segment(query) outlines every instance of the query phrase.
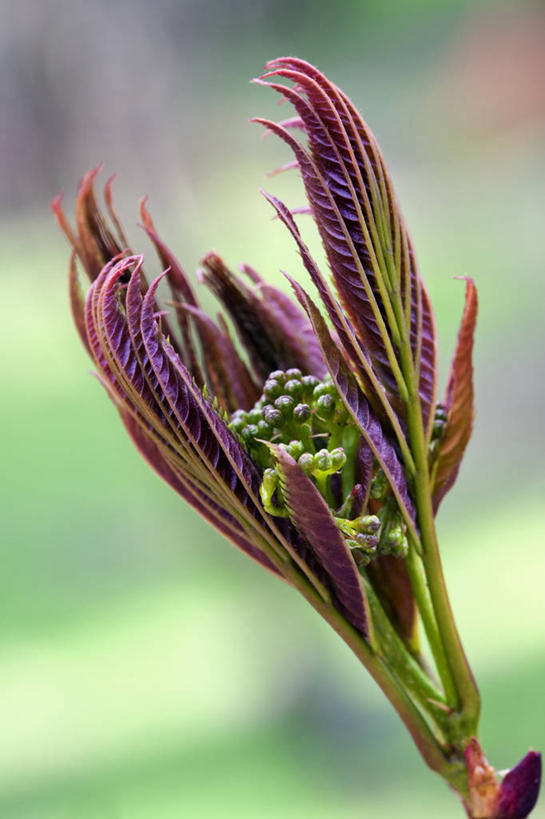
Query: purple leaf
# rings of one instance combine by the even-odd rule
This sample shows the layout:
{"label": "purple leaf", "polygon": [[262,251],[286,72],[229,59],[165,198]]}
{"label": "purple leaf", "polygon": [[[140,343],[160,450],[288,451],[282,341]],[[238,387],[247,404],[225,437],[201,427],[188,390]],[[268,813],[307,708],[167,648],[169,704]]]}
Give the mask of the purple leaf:
{"label": "purple leaf", "polygon": [[389,482],[392,491],[404,516],[406,524],[415,536],[415,512],[414,505],[410,497],[404,472],[393,445],[384,434],[380,423],[374,415],[365,396],[345,360],[342,351],[333,341],[323,318],[319,311],[306,293],[297,283],[293,282],[293,287],[300,302],[306,310],[320,343],[331,376],[348,411],[382,468]]}
{"label": "purple leaf", "polygon": [[[436,398],[436,381],[438,369],[435,321],[429,296],[424,284],[420,279],[422,314],[420,322],[414,321],[413,324],[420,324],[420,334],[415,345],[413,340],[413,350],[419,347],[419,353],[416,357],[420,364],[419,392],[424,428],[426,430],[428,439],[431,432],[431,427],[433,420],[433,410]],[[413,328],[411,328],[411,336],[413,336]]]}
{"label": "purple leaf", "polygon": [[276,446],[272,446],[281,470],[283,488],[291,519],[297,529],[303,536],[323,567],[329,577],[341,610],[356,629],[368,639],[370,620],[366,598],[359,572],[342,535],[336,524],[326,503],[313,483],[286,451]]}
{"label": "purple leaf", "polygon": [[260,391],[253,381],[246,366],[240,357],[230,337],[216,326],[212,320],[201,310],[191,305],[182,305],[180,309],[187,311],[194,319],[201,340],[207,375],[212,393],[226,412],[232,413],[238,408],[248,410],[255,404],[260,395]]}
{"label": "purple leaf", "polygon": [[263,282],[258,288],[264,305],[267,310],[271,320],[276,322],[278,335],[282,337],[283,344],[289,353],[291,360],[303,373],[312,374],[321,379],[326,374],[327,370],[318,341],[306,316],[288,296],[273,286]]}
{"label": "purple leaf", "polygon": [[364,439],[360,439],[357,452],[355,474],[355,479],[360,488],[357,500],[359,506],[359,510],[353,512],[352,516],[354,517],[361,513],[360,510],[367,506],[373,472],[373,465],[374,458],[372,450]]}
{"label": "purple leaf", "polygon": [[256,291],[260,294],[262,303],[268,311],[268,315],[265,320],[266,324],[271,323],[275,325],[274,336],[283,337],[283,345],[289,349],[293,360],[303,372],[322,378],[327,372],[319,344],[307,317],[287,294],[266,282],[254,269],[247,265],[243,265],[242,269],[256,286]]}
{"label": "purple leaf", "polygon": [[273,207],[281,220],[288,229],[297,244],[302,260],[317,290],[344,348],[353,359],[358,359],[356,348],[359,344],[349,323],[340,306],[336,301],[330,291],[307,247],[302,239],[298,228],[289,209],[277,198],[263,191],[265,197]]}
{"label": "purple leaf", "polygon": [[183,351],[181,356],[199,386],[203,385],[204,381],[198,361],[192,338],[187,313],[178,305],[178,301],[198,307],[198,305],[186,275],[175,256],[157,234],[151,217],[146,207],[146,199],[142,199],[140,206],[140,213],[144,229],[154,245],[162,265],[166,271],[166,275],[171,291],[173,299],[176,303],[175,307],[183,343]]}
{"label": "purple leaf", "polygon": [[415,636],[416,616],[416,604],[407,570],[406,562],[390,555],[381,555],[367,567],[367,572],[375,590],[392,624],[402,639],[406,642],[410,642]]}
{"label": "purple leaf", "polygon": [[[384,298],[377,281],[377,254],[395,255],[391,242],[383,248],[375,235],[374,244],[369,232],[377,234],[389,205],[380,198],[384,194],[355,129],[352,118],[338,98],[338,91],[321,74],[318,81],[310,76],[302,61],[296,71],[282,67],[282,61],[275,61],[269,76],[275,74],[295,82],[295,89],[275,83],[266,83],[292,103],[303,120],[309,141],[310,156],[290,133],[267,120],[263,123],[291,146],[299,163],[303,180],[343,306],[358,334],[373,358],[377,371],[392,393],[398,391],[386,350],[388,331],[384,324]],[[378,213],[373,213],[372,196],[377,198]]]}
{"label": "purple leaf", "polygon": [[[261,475],[217,415],[204,400],[173,348],[161,339],[154,310],[157,279],[143,298],[140,291],[141,257],[131,257],[103,271],[93,285],[88,298],[88,314],[92,323],[93,348],[97,362],[106,377],[104,383],[121,412],[124,422],[139,449],[160,475],[234,543],[268,568],[272,563],[249,538],[241,519],[252,522],[253,528],[267,531],[261,508],[255,502]],[[120,296],[125,288],[118,283],[131,266],[134,267],[126,294],[124,312],[120,305]]]}
{"label": "purple leaf", "polygon": [[69,295],[72,314],[77,331],[84,346],[89,354],[92,354],[87,335],[85,323],[85,300],[78,278],[75,258],[77,253],[73,251],[70,258],[69,269]]}
{"label": "purple leaf", "polygon": [[[106,221],[98,208],[94,194],[94,182],[102,166],[98,166],[85,174],[80,182],[76,203],[76,221],[77,235],[73,234],[63,214],[59,196],[52,203],[52,207],[61,228],[76,251],[83,265],[90,280],[95,281],[105,264],[121,253],[123,248],[108,227]],[[111,203],[111,191],[108,195]]]}
{"label": "purple leaf", "polygon": [[[405,414],[404,404],[397,397],[401,376],[399,362],[392,364],[397,355],[397,329],[391,306],[398,300],[408,323],[407,328],[415,370],[419,376],[418,388],[425,430],[430,433],[435,395],[436,358],[434,325],[429,300],[419,276],[414,251],[384,161],[373,134],[349,99],[315,67],[297,58],[280,58],[267,64],[268,72],[258,81],[272,88],[293,104],[308,138],[308,152],[281,124],[257,119],[290,146],[299,164],[308,197],[328,258],[340,299],[355,331],[372,361],[374,370],[387,390],[390,402],[401,419]],[[272,75],[292,81],[294,87],[263,81]]]}
{"label": "purple leaf", "polygon": [[288,299],[273,288],[267,285],[266,290],[271,297],[271,305],[266,298],[258,297],[263,285],[257,284],[255,289],[250,289],[226,267],[221,259],[213,253],[203,259],[205,281],[221,301],[231,316],[241,340],[247,350],[256,375],[260,381],[264,381],[272,370],[296,367],[307,373],[314,372],[309,367],[318,367],[318,375],[324,372],[324,365],[306,317],[292,304],[287,308]]}

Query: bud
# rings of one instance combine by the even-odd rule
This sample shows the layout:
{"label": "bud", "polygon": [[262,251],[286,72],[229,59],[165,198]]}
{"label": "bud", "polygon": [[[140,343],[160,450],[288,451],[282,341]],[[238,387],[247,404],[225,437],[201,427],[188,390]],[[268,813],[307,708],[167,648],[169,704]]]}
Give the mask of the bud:
{"label": "bud", "polygon": [[298,460],[304,452],[304,447],[303,443],[299,440],[291,440],[287,448],[287,451],[291,456],[294,460]]}
{"label": "bud", "polygon": [[262,438],[266,440],[268,439],[272,432],[271,426],[262,418],[257,425],[257,429],[258,433],[257,437]]}
{"label": "bud", "polygon": [[281,422],[282,418],[281,412],[270,404],[267,404],[263,409],[262,414],[264,421],[272,427],[278,426]]}
{"label": "bud", "polygon": [[389,488],[388,482],[383,471],[379,469],[373,479],[371,484],[370,493],[370,497],[374,499],[381,499],[385,497]]}
{"label": "bud", "polygon": [[326,449],[322,449],[316,453],[314,458],[315,468],[322,472],[327,473],[332,471],[332,460],[331,453]]}
{"label": "bud", "polygon": [[272,401],[281,395],[283,391],[283,385],[271,375],[267,380],[264,385],[263,390],[263,395],[267,398]]}
{"label": "bud", "polygon": [[[353,541],[356,546],[350,546],[352,555],[355,561],[358,566],[363,567],[367,566],[371,561],[371,557],[365,551],[358,547],[357,541]],[[347,541],[347,545],[351,543],[350,541]]]}
{"label": "bud", "polygon": [[407,556],[409,547],[408,546],[408,542],[402,527],[399,525],[390,529],[387,534],[385,540],[385,545],[388,551],[390,551],[395,557],[404,558]]}
{"label": "bud", "polygon": [[249,424],[257,425],[260,420],[262,420],[262,412],[261,408],[255,407],[247,413],[247,419]]}
{"label": "bud", "polygon": [[338,471],[342,469],[346,463],[346,455],[344,450],[341,446],[332,450],[330,454],[331,458],[331,467],[334,472]]}
{"label": "bud", "polygon": [[295,403],[293,397],[286,395],[281,395],[274,401],[274,405],[284,419],[290,416]]}
{"label": "bud", "polygon": [[312,394],[315,387],[320,383],[318,377],[311,375],[305,375],[301,377],[301,382],[303,386],[304,395],[310,397]]}
{"label": "bud", "polygon": [[336,391],[334,385],[329,381],[325,380],[316,385],[313,391],[313,396],[314,400],[326,395],[334,396]]}
{"label": "bud", "polygon": [[242,432],[247,423],[247,416],[245,412],[241,410],[237,410],[233,415],[230,422],[229,427],[235,432],[239,434]]}
{"label": "bud", "polygon": [[302,377],[302,375],[301,371],[297,368],[291,368],[285,371],[285,378],[289,380],[292,379],[299,381]]}
{"label": "bud", "polygon": [[328,419],[332,417],[335,411],[336,403],[334,398],[328,393],[320,395],[316,401],[317,410],[320,416],[324,419]]}
{"label": "bud", "polygon": [[314,471],[314,457],[311,453],[305,452],[299,457],[297,462],[299,466],[305,473],[310,474]]}
{"label": "bud", "polygon": [[355,519],[352,523],[357,530],[365,534],[375,534],[381,529],[381,520],[375,515],[366,515]]}
{"label": "bud", "polygon": [[240,431],[240,435],[242,440],[245,444],[250,444],[258,437],[259,431],[257,425],[252,424],[248,424]]}
{"label": "bud", "polygon": [[260,495],[265,511],[274,516],[284,517],[288,517],[288,512],[274,500],[276,495],[277,500],[280,493],[280,478],[276,469],[268,468],[264,470],[262,482],[260,488]]}
{"label": "bud", "polygon": [[311,411],[309,405],[304,403],[300,403],[295,406],[294,412],[294,417],[298,421],[302,422],[308,420],[311,415]]}
{"label": "bud", "polygon": [[294,379],[290,379],[285,383],[284,388],[284,392],[289,395],[297,399],[301,397],[302,391],[302,385],[300,381]]}

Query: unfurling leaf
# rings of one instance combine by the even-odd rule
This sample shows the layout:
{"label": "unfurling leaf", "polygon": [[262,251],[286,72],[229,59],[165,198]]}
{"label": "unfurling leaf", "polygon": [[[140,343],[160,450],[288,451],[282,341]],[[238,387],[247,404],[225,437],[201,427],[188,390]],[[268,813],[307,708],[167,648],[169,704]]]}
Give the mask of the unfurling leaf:
{"label": "unfurling leaf", "polygon": [[[280,58],[267,64],[267,72],[257,81],[274,89],[295,107],[308,142],[307,149],[280,123],[256,119],[291,146],[302,175],[310,205],[324,245],[340,300],[363,351],[370,356],[375,371],[399,412],[403,412],[399,398],[405,399],[406,372],[402,372],[399,350],[404,338],[410,343],[415,371],[420,374],[419,389],[424,425],[427,426],[435,396],[436,358],[434,325],[428,298],[417,270],[415,255],[385,164],[373,134],[348,98],[314,67],[296,58]],[[294,226],[271,197],[272,202],[298,242]],[[294,86],[270,82],[272,76],[288,79]]]}

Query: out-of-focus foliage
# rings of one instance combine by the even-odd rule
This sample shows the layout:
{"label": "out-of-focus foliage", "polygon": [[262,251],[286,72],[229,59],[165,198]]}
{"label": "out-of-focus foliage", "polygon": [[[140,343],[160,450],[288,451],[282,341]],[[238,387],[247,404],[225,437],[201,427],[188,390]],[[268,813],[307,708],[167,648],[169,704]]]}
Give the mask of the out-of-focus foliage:
{"label": "out-of-focus foliage", "polygon": [[[544,16],[539,7],[521,2],[369,2],[278,4],[259,2],[50,2],[2,0],[0,33],[2,116],[2,301],[2,484],[0,608],[0,712],[4,739],[0,753],[0,816],[23,818],[188,816],[390,818],[418,805],[418,818],[458,815],[449,793],[426,772],[389,708],[349,654],[295,595],[230,549],[140,463],[102,393],[85,372],[88,365],[69,320],[65,282],[66,251],[47,214],[47,202],[62,186],[70,190],[80,170],[102,160],[123,178],[117,196],[125,223],[137,225],[136,196],[150,193],[154,214],[188,270],[212,247],[234,264],[246,261],[280,284],[279,267],[305,277],[290,241],[257,192],[266,171],[285,161],[285,151],[244,121],[251,115],[278,111],[245,82],[272,56],[289,52],[313,61],[348,92],[377,134],[392,172],[438,317],[442,371],[447,371],[463,300],[462,288],[451,276],[469,274],[479,286],[481,316],[476,345],[476,428],[455,488],[440,508],[440,535],[455,612],[485,700],[482,739],[493,761],[508,768],[531,743],[544,746],[545,622],[541,591],[545,574],[543,498],[543,291],[542,192],[545,185],[543,73]],[[299,182],[285,177],[274,186],[291,205],[302,205]],[[144,233],[133,228],[130,243],[153,257]]]}

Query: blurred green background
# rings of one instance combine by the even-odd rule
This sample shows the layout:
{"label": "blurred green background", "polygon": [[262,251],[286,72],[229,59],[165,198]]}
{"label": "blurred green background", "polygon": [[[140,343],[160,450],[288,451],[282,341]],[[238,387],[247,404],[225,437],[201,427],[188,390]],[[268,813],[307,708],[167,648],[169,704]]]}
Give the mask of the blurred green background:
{"label": "blurred green background", "polygon": [[[159,269],[137,224],[137,199],[147,192],[156,224],[189,270],[213,247],[232,264],[247,261],[278,283],[280,267],[305,277],[293,248],[257,191],[260,184],[298,206],[304,197],[296,176],[266,179],[265,172],[289,160],[285,148],[246,122],[251,115],[288,116],[264,89],[247,85],[268,58],[288,53],[313,61],[351,96],[375,131],[386,155],[436,309],[444,377],[462,306],[463,286],[451,277],[469,272],[478,283],[481,305],[476,356],[478,417],[458,484],[441,509],[439,525],[447,577],[458,622],[483,695],[482,739],[490,759],[499,769],[513,765],[532,746],[545,751],[545,584],[543,310],[543,192],[545,184],[545,6],[524,2],[303,0],[299,2],[164,0],[2,0],[0,29],[2,297],[0,303],[2,374],[2,443],[0,621],[0,816],[10,819],[166,819],[188,817],[385,819],[462,816],[461,809],[441,781],[425,769],[394,712],[341,642],[300,598],[227,545],[154,476],[129,445],[114,410],[93,378],[69,317],[66,290],[67,247],[46,207],[61,187],[70,214],[80,173],[100,161],[118,174],[117,203],[135,247],[149,253],[148,270]],[[545,800],[534,816],[545,818]]]}

